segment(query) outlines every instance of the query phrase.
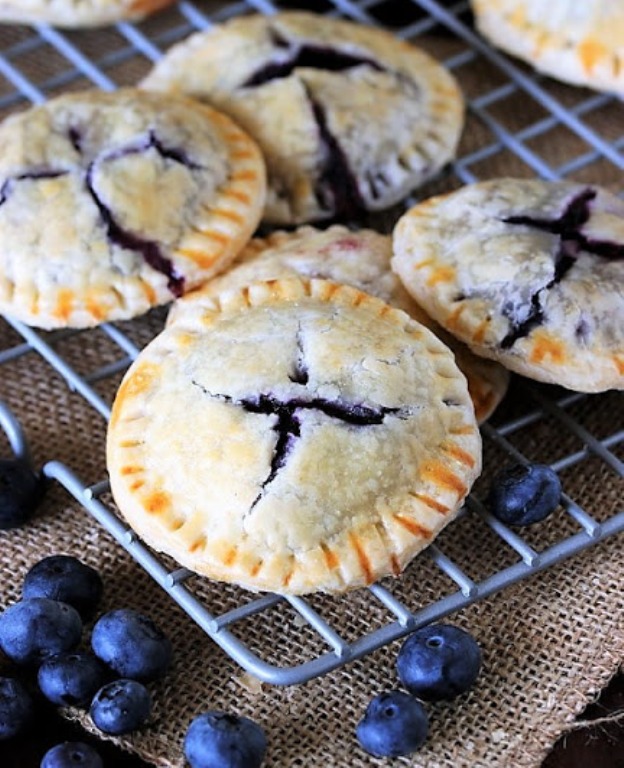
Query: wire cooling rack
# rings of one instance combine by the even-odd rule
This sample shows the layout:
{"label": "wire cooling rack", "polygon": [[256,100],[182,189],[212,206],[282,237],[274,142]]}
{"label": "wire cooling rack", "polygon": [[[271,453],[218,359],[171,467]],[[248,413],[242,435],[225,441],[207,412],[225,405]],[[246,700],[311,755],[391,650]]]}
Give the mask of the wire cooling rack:
{"label": "wire cooling rack", "polygon": [[[586,501],[563,495],[560,512],[567,520],[546,543],[530,534],[521,536],[492,517],[474,492],[468,499],[462,517],[477,521],[495,538],[493,561],[487,574],[472,577],[469,556],[463,563],[445,553],[443,536],[421,556],[444,575],[447,587],[426,604],[414,607],[409,598],[397,596],[391,584],[376,584],[367,589],[371,600],[381,605],[384,619],[353,637],[344,638],[313,600],[272,595],[246,596],[224,612],[216,613],[194,588],[201,578],[160,558],[142,544],[115,513],[106,479],[86,484],[67,465],[52,460],[43,467],[46,475],[61,484],[136,560],[206,633],[246,670],[266,682],[283,685],[299,683],[332,670],[414,630],[518,582],[624,530],[624,510],[591,511]],[[489,177],[503,166],[508,174],[590,181],[597,169],[604,184],[620,195],[624,145],[622,107],[614,97],[555,84],[489,47],[473,30],[468,4],[425,0],[320,0],[307,4],[308,9],[391,28],[397,36],[426,46],[433,37],[448,53],[442,62],[457,75],[467,95],[468,119],[461,154],[439,183],[447,188]],[[192,32],[247,11],[269,13],[306,4],[252,0],[227,3],[184,1],[140,24],[120,23],[101,33],[60,31],[44,25],[15,29],[14,38],[0,54],[0,116],[65,90],[93,86],[108,90],[137,81],[169,46]],[[547,462],[559,473],[597,467],[620,484],[624,476],[622,418],[622,399],[613,400],[613,432],[594,435],[581,417],[598,399],[617,395],[585,396],[517,379],[513,392],[524,404],[482,428],[485,450],[497,451],[499,459],[530,460],[516,437],[529,427],[548,421],[566,448]],[[26,355],[40,355],[88,405],[108,420],[114,389],[100,384],[116,381],[141,350],[129,324],[105,324],[96,331],[39,332],[7,317],[2,321],[13,327],[7,338],[20,339],[0,350],[0,366],[9,366]],[[308,657],[293,664],[267,657],[247,645],[238,627],[250,621],[262,622],[265,613],[281,605],[296,615],[296,625],[315,635]],[[67,341],[78,335],[83,349],[89,348],[95,333],[104,334],[115,353],[103,359],[91,354],[87,365],[76,365],[75,358],[65,354]],[[0,422],[15,453],[28,459],[28,443],[16,417],[0,402]],[[350,611],[349,594],[334,604],[334,610]],[[493,86],[484,90],[479,74],[485,67]],[[507,108],[513,99],[523,105],[522,110]]]}

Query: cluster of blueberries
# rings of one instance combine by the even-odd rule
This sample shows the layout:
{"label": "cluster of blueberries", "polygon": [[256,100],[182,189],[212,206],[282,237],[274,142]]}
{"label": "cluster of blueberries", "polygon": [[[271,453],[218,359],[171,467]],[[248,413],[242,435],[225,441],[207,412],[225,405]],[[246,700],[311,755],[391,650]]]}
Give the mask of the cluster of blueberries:
{"label": "cluster of blueberries", "polygon": [[[99,617],[91,630],[91,651],[77,650],[83,636],[83,622],[92,617],[102,594],[102,581],[97,571],[76,558],[66,555],[53,555],[38,562],[27,573],[22,586],[22,599],[7,607],[0,615],[0,649],[14,664],[36,670],[38,689],[54,705],[88,708],[93,723],[104,733],[118,735],[133,731],[145,723],[151,714],[152,700],[146,684],[163,676],[170,666],[172,658],[171,642],[151,619],[131,609],[114,609]],[[0,739],[9,738],[29,728],[34,716],[34,702],[26,686],[18,679],[3,676],[0,680]],[[75,765],[79,753],[85,753],[79,765],[98,767],[101,763],[98,756],[88,757],[93,750],[87,745],[59,745],[44,757],[41,768],[61,768],[66,765]]]}
{"label": "cluster of blueberries", "polygon": [[[76,650],[82,639],[84,621],[93,617],[103,591],[102,579],[95,569],[68,555],[52,555],[35,564],[25,576],[21,600],[0,612],[0,649],[14,664],[36,669],[38,687],[47,700],[58,706],[88,707],[90,716],[96,727],[106,734],[119,735],[134,731],[146,723],[151,715],[152,699],[146,684],[163,676],[172,662],[172,643],[151,619],[131,609],[115,609],[99,617],[91,631],[91,652]],[[184,739],[184,751],[191,768],[254,768],[261,765],[268,747],[264,730],[248,718],[219,711],[208,711],[200,714],[191,722]],[[45,495],[46,479],[23,458],[0,458],[0,530],[22,527],[32,517]],[[0,676],[0,741],[11,738],[27,730],[34,723],[35,703],[27,687],[17,678]],[[64,742],[51,748],[42,759],[41,768],[103,768],[102,759],[94,748],[83,742]]]}
{"label": "cluster of blueberries", "polygon": [[[137,730],[148,721],[152,710],[152,699],[146,684],[163,677],[173,662],[171,641],[151,619],[132,609],[115,609],[101,615],[93,625],[90,639],[91,651],[77,650],[83,636],[83,622],[93,616],[103,591],[102,579],[96,570],[69,555],[52,555],[36,563],[27,573],[22,586],[22,598],[0,612],[0,649],[13,664],[36,670],[38,688],[46,699],[58,706],[87,708],[94,725],[105,734],[120,735]],[[263,761],[267,746],[264,731],[250,719],[218,711],[208,711],[197,716],[189,726],[184,743],[185,754],[192,768],[237,767],[253,768]],[[11,738],[25,731],[34,723],[35,703],[26,685],[15,677],[0,677],[0,741]],[[102,768],[103,762],[96,749],[83,742],[65,742],[48,749],[42,760],[40,768]]]}
{"label": "cluster of blueberries", "polygon": [[[36,668],[39,689],[54,705],[88,707],[93,724],[106,734],[119,735],[135,731],[148,721],[153,704],[146,684],[163,676],[172,664],[171,641],[151,619],[131,609],[117,609],[101,615],[92,627],[91,652],[76,650],[82,639],[84,621],[93,617],[103,591],[102,579],[95,569],[68,555],[52,555],[34,565],[23,580],[22,599],[0,612],[0,649],[13,663]],[[450,624],[424,626],[410,635],[400,649],[396,663],[398,677],[405,691],[397,689],[374,696],[356,729],[357,740],[368,753],[382,758],[410,755],[422,746],[428,734],[428,717],[422,702],[450,700],[470,689],[478,677],[482,661],[479,645],[470,634]],[[261,727],[248,718],[219,711],[208,711],[197,716],[191,723],[184,738],[184,754],[192,768],[259,768],[267,752],[267,739]],[[562,496],[558,475],[547,465],[515,464],[501,470],[491,484],[487,505],[494,516],[510,526],[526,526],[543,520],[555,510]],[[27,521],[43,497],[45,481],[20,458],[0,460],[0,529],[17,527]],[[34,703],[28,689],[16,678],[0,676],[0,742],[28,729],[34,719]],[[81,742],[67,742],[51,748],[42,759],[41,768],[102,768],[103,762],[95,749]]]}

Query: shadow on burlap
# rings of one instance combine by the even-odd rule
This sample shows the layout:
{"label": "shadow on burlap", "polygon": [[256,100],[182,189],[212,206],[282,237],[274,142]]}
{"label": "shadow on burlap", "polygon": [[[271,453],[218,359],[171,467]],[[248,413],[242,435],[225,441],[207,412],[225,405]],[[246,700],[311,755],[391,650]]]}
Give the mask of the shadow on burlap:
{"label": "shadow on burlap", "polygon": [[[321,678],[287,688],[261,684],[239,669],[180,609],[89,514],[58,485],[53,485],[38,516],[24,529],[0,533],[0,607],[17,600],[25,571],[42,557],[54,553],[74,554],[98,569],[106,582],[102,611],[117,607],[133,607],[152,616],[171,637],[175,651],[174,667],[164,680],[151,686],[155,711],[147,729],[114,742],[159,767],[183,767],[182,741],[190,720],[204,710],[219,708],[253,717],[267,731],[269,744],[266,768],[297,766],[370,766],[387,764],[365,754],[355,741],[354,729],[372,695],[398,685],[394,667],[398,641]],[[621,537],[615,537],[449,618],[475,635],[484,650],[483,673],[474,689],[453,703],[428,706],[431,735],[422,750],[411,758],[397,759],[395,764],[437,768],[538,766],[552,744],[611,677],[624,659],[624,554]],[[70,392],[58,374],[33,351],[0,366],[0,395],[22,420],[38,464],[54,459],[64,462],[88,485],[104,478],[105,421],[78,394]],[[248,645],[273,664],[297,664],[326,649],[286,606],[280,605],[237,629]],[[440,547],[478,581],[518,559],[475,515],[467,514],[441,534]],[[600,460],[589,457],[561,473],[565,492],[600,521],[614,514],[624,494],[623,481]],[[389,620],[383,608],[365,590],[343,597],[313,597],[310,602],[348,641]],[[453,590],[449,582],[425,554],[414,561],[400,579],[385,584],[413,610]],[[579,439],[565,432],[553,419],[544,418],[513,436],[514,445],[534,460],[551,461],[583,448]],[[59,342],[56,349],[82,374],[113,360],[118,352],[102,331],[92,330]],[[569,412],[585,429],[599,437],[610,434],[623,411],[621,394],[609,393],[582,399]],[[250,598],[241,590],[195,578],[189,584],[215,615]],[[562,510],[526,534],[537,551],[579,530]],[[466,93],[472,97],[497,84],[497,74],[480,57],[456,71]],[[541,108],[523,97],[500,107],[500,118],[512,132],[539,118]],[[505,174],[532,175],[519,159],[502,148],[477,169],[482,178]],[[552,131],[534,149],[558,164],[576,149],[574,137]],[[69,36],[91,56],[120,44],[112,30]],[[141,346],[162,327],[163,311],[122,326]],[[471,113],[462,142],[463,155],[492,140],[486,126]],[[517,378],[496,421],[534,408]],[[130,59],[108,74],[120,84],[132,83],[147,70],[147,61]],[[621,182],[610,166],[597,162],[590,173],[585,167],[577,176],[615,189]],[[506,459],[499,449],[485,442],[484,475],[475,489],[482,496],[493,471]],[[449,37],[422,41],[440,59],[460,50]],[[35,83],[64,64],[48,59],[43,73],[40,56],[27,65]],[[0,319],[0,350],[15,348],[22,339]],[[609,114],[596,114],[594,128],[606,134],[622,108],[615,104]],[[108,377],[94,386],[110,403],[119,377]],[[550,84],[559,97],[572,107],[578,98],[574,89]],[[426,188],[423,195],[459,185],[448,175]],[[6,45],[19,43],[26,34],[18,29],[7,31]],[[87,716],[70,710],[67,714],[95,732]],[[167,13],[148,24],[167,26]],[[64,88],[86,87],[82,80],[72,80]]]}

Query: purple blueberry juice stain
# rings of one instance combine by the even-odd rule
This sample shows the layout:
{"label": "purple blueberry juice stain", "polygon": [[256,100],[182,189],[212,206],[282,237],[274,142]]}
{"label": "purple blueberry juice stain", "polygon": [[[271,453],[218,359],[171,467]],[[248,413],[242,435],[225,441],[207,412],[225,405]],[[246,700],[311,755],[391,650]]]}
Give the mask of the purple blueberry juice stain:
{"label": "purple blueberry juice stain", "polygon": [[341,72],[361,66],[367,66],[378,71],[386,71],[383,67],[372,58],[343,52],[330,47],[309,44],[293,45],[273,30],[272,40],[278,49],[288,51],[288,55],[282,55],[264,65],[246,79],[242,87],[250,88],[259,86],[276,79],[282,79],[288,77],[298,68],[308,68],[333,72]]}
{"label": "purple blueberry juice stain", "polygon": [[168,288],[175,297],[181,296],[184,292],[184,278],[177,273],[171,260],[163,255],[159,245],[154,241],[142,238],[122,228],[115,219],[111,211],[98,196],[93,183],[93,163],[87,170],[85,182],[87,190],[98,210],[106,230],[107,237],[111,243],[125,249],[139,253],[149,266],[167,277]]}
{"label": "purple blueberry juice stain", "polygon": [[134,144],[119,148],[91,163],[87,169],[85,180],[87,189],[99,212],[109,239],[112,243],[126,249],[139,253],[149,266],[167,277],[167,285],[173,296],[178,297],[184,293],[184,277],[177,272],[171,260],[164,255],[158,243],[140,236],[123,228],[116,220],[111,210],[106,206],[97,193],[93,180],[94,167],[96,163],[100,164],[113,161],[136,154],[141,154],[153,149],[164,159],[177,163],[191,170],[197,170],[201,167],[192,162],[184,150],[177,147],[166,147],[151,129],[146,136]]}
{"label": "purple blueberry juice stain", "polygon": [[70,171],[63,169],[41,169],[29,171],[6,178],[0,187],[0,206],[5,203],[10,196],[17,182],[25,180],[37,180],[58,178],[67,175]]}
{"label": "purple blueberry juice stain", "polygon": [[14,182],[14,180],[10,178],[7,178],[0,187],[0,206],[4,204],[8,198],[12,190],[12,186]]}
{"label": "purple blueberry juice stain", "polygon": [[580,321],[577,324],[574,332],[575,336],[580,343],[584,343],[587,342],[590,336],[590,325],[584,317],[581,317]]}
{"label": "purple blueberry juice stain", "polygon": [[303,347],[303,338],[300,330],[298,330],[296,340],[298,353],[294,365],[292,373],[289,374],[290,381],[297,384],[306,385],[309,379],[309,373],[305,361]]}
{"label": "purple blueberry juice stain", "polygon": [[118,148],[99,158],[98,162],[110,162],[133,155],[146,153],[152,148],[159,154],[162,159],[171,161],[179,164],[191,170],[201,170],[202,166],[195,163],[191,160],[186,152],[181,147],[167,146],[156,136],[154,130],[150,130],[147,135],[135,143]]}
{"label": "purple blueberry juice stain", "polygon": [[309,400],[297,398],[282,401],[270,395],[262,394],[255,398],[246,398],[232,402],[248,412],[277,416],[276,421],[273,426],[273,430],[277,435],[269,474],[262,484],[260,492],[252,504],[252,510],[261,498],[266,488],[276,477],[280,469],[284,467],[300,433],[300,425],[299,414],[306,410],[319,412],[331,418],[356,426],[369,426],[382,424],[387,415],[396,415],[405,418],[400,408],[373,407],[360,404],[322,398],[313,398]]}
{"label": "purple blueberry juice stain", "polygon": [[69,141],[78,154],[82,154],[82,144],[83,136],[81,131],[76,127],[71,127],[68,132],[68,137]]}
{"label": "purple blueberry juice stain", "polygon": [[503,314],[510,320],[510,329],[501,342],[501,348],[510,349],[518,339],[525,337],[536,327],[543,323],[544,317],[542,302],[542,295],[561,282],[574,265],[579,253],[583,251],[608,259],[624,259],[624,245],[610,241],[603,241],[588,238],[582,231],[583,226],[589,221],[591,214],[591,203],[597,196],[597,190],[589,188],[584,190],[571,200],[561,215],[555,219],[546,219],[523,215],[512,216],[502,219],[505,224],[520,225],[557,235],[560,239],[554,258],[554,276],[548,283],[533,294],[530,299],[530,307],[527,315],[521,322],[516,318],[513,306],[503,307]]}
{"label": "purple blueberry juice stain", "polygon": [[249,413],[259,414],[276,417],[272,429],[277,435],[269,472],[266,478],[262,483],[260,492],[251,505],[252,510],[260,500],[266,488],[276,477],[280,469],[285,466],[288,458],[301,433],[301,414],[307,411],[313,411],[352,426],[362,427],[382,425],[387,415],[402,419],[409,418],[409,408],[366,405],[362,403],[350,402],[340,399],[333,400],[317,397],[300,397],[281,399],[270,393],[236,399],[228,395],[211,393],[198,381],[192,379],[192,384],[210,397],[240,408]]}
{"label": "purple blueberry juice stain", "polygon": [[280,49],[287,49],[291,47],[291,43],[274,27],[268,27],[268,35],[271,42],[276,48]]}
{"label": "purple blueberry juice stain", "polygon": [[[95,188],[93,177],[95,166],[154,149],[163,160],[177,163],[191,170],[201,170],[202,166],[193,162],[182,148],[167,146],[159,139],[154,130],[150,131],[136,142],[116,149],[97,158],[88,164],[85,171],[85,186],[99,213],[108,238],[111,243],[125,249],[137,252],[154,269],[167,277],[167,285],[173,296],[178,297],[184,293],[184,277],[177,273],[172,261],[163,254],[159,244],[125,229],[119,224],[110,208],[100,198]],[[6,178],[0,186],[0,207],[4,204],[10,196],[16,183],[20,181],[57,178],[71,173],[66,169],[51,169],[43,168],[28,171]],[[82,154],[83,133],[73,125],[67,132],[67,139],[77,153]]]}
{"label": "purple blueberry juice stain", "polygon": [[308,94],[313,115],[316,122],[321,146],[325,157],[320,172],[315,192],[319,205],[325,210],[331,211],[336,217],[348,219],[355,219],[366,211],[366,206],[361,194],[354,174],[351,169],[347,158],[338,141],[328,128],[326,112],[323,107]]}

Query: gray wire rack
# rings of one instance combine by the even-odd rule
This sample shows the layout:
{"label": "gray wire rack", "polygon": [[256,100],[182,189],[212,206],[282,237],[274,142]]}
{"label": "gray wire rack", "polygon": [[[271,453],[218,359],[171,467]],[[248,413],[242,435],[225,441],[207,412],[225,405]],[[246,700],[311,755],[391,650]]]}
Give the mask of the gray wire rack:
{"label": "gray wire rack", "polygon": [[[421,557],[428,557],[454,586],[431,602],[414,610],[379,583],[368,588],[371,598],[383,606],[386,620],[347,641],[308,599],[271,595],[254,596],[222,614],[216,614],[194,594],[193,582],[200,578],[185,569],[171,568],[142,543],[119,518],[107,496],[109,489],[106,479],[87,485],[67,466],[54,460],[44,466],[45,474],[59,483],[108,531],[215,642],[246,670],[265,682],[282,685],[300,683],[345,664],[413,631],[551,566],[624,530],[624,508],[600,521],[569,495],[562,498],[563,514],[568,515],[573,531],[540,549],[492,517],[477,496],[470,495],[463,513],[476,516],[514,555],[514,562],[496,567],[485,579],[473,580],[466,567],[447,556],[438,542]],[[615,97],[576,90],[573,100],[563,99],[548,81],[488,46],[473,30],[467,3],[423,0],[322,0],[307,7],[365,23],[389,25],[399,37],[418,42],[432,32],[452,40],[453,51],[443,63],[457,73],[481,60],[499,73],[500,85],[468,97],[468,116],[480,124],[482,137],[477,147],[463,153],[449,170],[449,183],[468,183],[480,179],[489,160],[507,152],[534,175],[547,179],[580,176],[598,162],[613,169],[616,186],[624,166],[624,134],[596,127],[593,118],[606,109],[619,109]],[[0,89],[0,113],[8,113],[29,103],[41,103],[52,93],[81,84],[112,90],[123,82],[117,79],[125,64],[138,58],[146,64],[156,61],[168,46],[198,29],[251,10],[269,14],[286,7],[304,7],[305,3],[275,3],[268,0],[222,3],[181,1],[163,17],[167,21],[115,24],[115,48],[99,55],[89,48],[88,38],[39,25],[16,37],[16,42],[0,53],[0,75],[7,85]],[[486,423],[482,429],[484,440],[515,460],[528,461],[511,440],[516,433],[546,418],[553,419],[557,429],[574,436],[582,446],[550,463],[557,473],[596,458],[620,479],[624,478],[624,464],[616,454],[624,443],[624,429],[618,429],[598,439],[572,413],[589,397],[525,382],[518,383],[528,406],[496,427]],[[23,341],[0,351],[0,367],[24,355],[39,354],[103,419],[109,419],[111,403],[97,391],[97,383],[123,372],[141,350],[127,332],[128,325],[105,324],[100,328],[118,351],[117,358],[82,373],[62,353],[62,343],[79,332],[87,345],[92,331],[40,332],[8,317],[4,319]],[[237,625],[248,620],[261,620],[263,614],[283,602],[320,638],[321,651],[299,664],[274,664],[251,649],[237,633]],[[551,131],[563,128],[578,139],[579,152],[556,165],[548,162],[538,147]],[[15,453],[29,459],[28,443],[19,423],[7,406],[0,402],[0,422]],[[528,114],[537,113],[521,127],[511,128],[498,116],[510,96],[526,99]],[[36,78],[26,74],[21,62],[53,50],[57,64]],[[346,594],[342,607],[348,611],[350,597]]]}

